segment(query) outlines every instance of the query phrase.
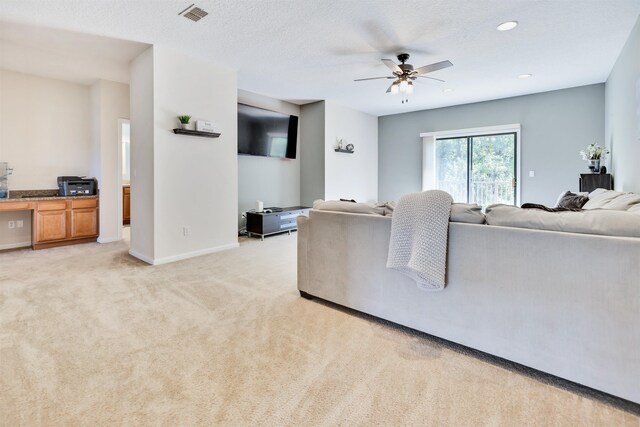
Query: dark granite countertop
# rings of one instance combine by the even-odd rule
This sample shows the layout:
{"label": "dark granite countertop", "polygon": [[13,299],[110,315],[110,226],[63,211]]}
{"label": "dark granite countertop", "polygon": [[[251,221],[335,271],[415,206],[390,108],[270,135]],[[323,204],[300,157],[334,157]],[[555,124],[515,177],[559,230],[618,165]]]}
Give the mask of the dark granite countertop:
{"label": "dark granite countertop", "polygon": [[36,201],[57,200],[80,199],[86,199],[97,198],[97,195],[64,196],[59,196],[57,188],[52,190],[14,190],[9,192],[9,198],[0,199],[0,203],[20,201]]}

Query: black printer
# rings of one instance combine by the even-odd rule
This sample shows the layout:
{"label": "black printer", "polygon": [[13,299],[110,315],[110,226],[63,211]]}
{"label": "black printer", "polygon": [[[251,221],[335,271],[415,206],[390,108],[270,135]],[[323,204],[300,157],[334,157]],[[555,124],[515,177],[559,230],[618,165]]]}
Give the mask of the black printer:
{"label": "black printer", "polygon": [[59,194],[61,196],[95,195],[97,192],[98,186],[96,178],[87,178],[75,176],[59,176],[57,179]]}

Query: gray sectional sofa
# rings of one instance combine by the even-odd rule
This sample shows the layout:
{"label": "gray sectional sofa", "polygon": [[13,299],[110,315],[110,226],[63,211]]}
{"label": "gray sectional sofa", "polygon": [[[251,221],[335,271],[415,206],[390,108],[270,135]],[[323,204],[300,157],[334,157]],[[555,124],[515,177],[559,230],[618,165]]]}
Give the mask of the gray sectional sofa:
{"label": "gray sectional sofa", "polygon": [[[515,362],[640,404],[640,234],[640,201],[625,205],[627,212],[605,208],[617,197],[632,199],[630,195],[607,193],[597,189],[590,200],[592,211],[554,213],[495,206],[487,209],[487,225],[479,210],[468,206],[454,206],[449,226],[446,288],[440,292],[427,292],[418,288],[413,280],[386,267],[391,224],[390,209],[383,207],[369,207],[373,212],[362,213],[340,212],[316,206],[307,217],[298,217],[298,288],[303,296],[320,298]],[[596,227],[595,233],[590,232],[589,225]]]}

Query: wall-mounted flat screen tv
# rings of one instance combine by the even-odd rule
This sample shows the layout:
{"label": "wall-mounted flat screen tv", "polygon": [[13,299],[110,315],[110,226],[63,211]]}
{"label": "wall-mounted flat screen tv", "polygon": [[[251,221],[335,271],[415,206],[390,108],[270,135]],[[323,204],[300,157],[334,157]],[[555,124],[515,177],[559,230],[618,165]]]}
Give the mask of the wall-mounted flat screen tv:
{"label": "wall-mounted flat screen tv", "polygon": [[263,109],[243,104],[238,104],[238,154],[295,159],[296,153],[298,126],[298,117],[284,114]]}

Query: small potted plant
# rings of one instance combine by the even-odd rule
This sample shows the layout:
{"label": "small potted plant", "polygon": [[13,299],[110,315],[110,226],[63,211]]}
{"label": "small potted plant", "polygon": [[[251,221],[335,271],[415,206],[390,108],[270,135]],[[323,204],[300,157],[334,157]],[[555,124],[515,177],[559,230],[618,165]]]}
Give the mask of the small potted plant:
{"label": "small potted plant", "polygon": [[180,124],[181,129],[188,129],[189,121],[190,123],[191,116],[187,115],[181,115],[177,117],[179,118]]}
{"label": "small potted plant", "polygon": [[594,173],[598,173],[600,169],[600,161],[604,159],[606,154],[609,154],[609,150],[604,147],[597,144],[598,143],[593,143],[588,145],[586,151],[582,149],[579,153],[583,160],[587,160],[589,163],[589,169]]}

